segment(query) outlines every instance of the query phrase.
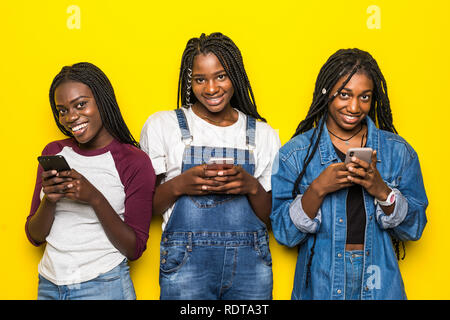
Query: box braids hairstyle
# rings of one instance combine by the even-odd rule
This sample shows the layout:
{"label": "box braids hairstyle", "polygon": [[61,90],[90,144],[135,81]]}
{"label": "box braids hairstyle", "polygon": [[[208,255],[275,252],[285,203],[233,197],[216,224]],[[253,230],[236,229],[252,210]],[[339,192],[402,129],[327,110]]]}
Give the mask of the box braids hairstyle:
{"label": "box braids hairstyle", "polygon": [[191,88],[191,78],[193,66],[193,62],[196,55],[212,53],[216,56],[226,72],[232,83],[234,89],[234,93],[230,102],[233,107],[255,118],[267,122],[264,118],[260,116],[257,110],[253,92],[246,72],[244,66],[241,52],[231,39],[221,33],[213,33],[209,35],[202,33],[199,38],[192,38],[188,41],[182,56],[178,83],[177,108],[181,105],[189,107],[195,103],[196,99]]}
{"label": "box braids hairstyle", "polygon": [[54,118],[59,129],[65,136],[73,137],[72,133],[66,130],[59,122],[59,114],[56,108],[55,97],[55,89],[64,82],[71,81],[80,82],[88,86],[92,92],[99,110],[103,125],[106,129],[114,138],[122,143],[129,144],[140,148],[139,144],[134,138],[128,128],[121,114],[115,95],[114,90],[107,76],[97,67],[90,63],[83,62],[68,66],[64,66],[61,70],[55,77],[51,85],[49,95],[50,102]]}

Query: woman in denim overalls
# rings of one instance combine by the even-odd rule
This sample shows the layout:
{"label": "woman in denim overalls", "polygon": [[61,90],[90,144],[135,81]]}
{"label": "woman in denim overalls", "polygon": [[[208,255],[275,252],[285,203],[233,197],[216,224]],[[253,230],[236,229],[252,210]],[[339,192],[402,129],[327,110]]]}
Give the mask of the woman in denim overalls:
{"label": "woman in denim overalls", "polygon": [[[166,219],[161,242],[160,277],[161,299],[272,299],[272,271],[267,226],[271,208],[270,175],[271,163],[279,147],[279,139],[275,132],[256,111],[252,93],[239,50],[229,38],[219,33],[189,40],[183,55],[179,83],[179,95],[183,107],[172,111],[165,111],[151,116],[144,127],[141,136],[141,143],[157,166],[159,161],[157,145],[164,145],[165,171],[156,170],[160,183],[155,192],[154,212],[164,212],[173,205],[170,217]],[[268,156],[266,175],[269,186],[263,187],[257,177],[262,174],[256,172],[261,162],[261,149],[272,148],[262,153]],[[171,177],[170,161],[181,160],[181,171]],[[232,158],[232,164],[208,164],[212,158]],[[258,135],[267,135],[266,141],[258,140]]]}

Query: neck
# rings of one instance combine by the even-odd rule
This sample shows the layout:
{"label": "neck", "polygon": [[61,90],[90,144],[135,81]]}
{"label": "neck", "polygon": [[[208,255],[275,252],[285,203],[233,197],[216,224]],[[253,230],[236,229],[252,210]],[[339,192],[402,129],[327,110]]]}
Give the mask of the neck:
{"label": "neck", "polygon": [[85,150],[94,150],[101,149],[109,145],[114,139],[109,133],[106,135],[102,135],[104,136],[94,138],[89,141],[85,143],[81,143],[77,141],[77,143],[80,149]]}
{"label": "neck", "polygon": [[220,111],[218,112],[211,112],[205,107],[197,101],[191,108],[196,115],[211,124],[219,126],[228,126],[234,123],[238,120],[238,113],[232,108],[230,104],[229,104]]}

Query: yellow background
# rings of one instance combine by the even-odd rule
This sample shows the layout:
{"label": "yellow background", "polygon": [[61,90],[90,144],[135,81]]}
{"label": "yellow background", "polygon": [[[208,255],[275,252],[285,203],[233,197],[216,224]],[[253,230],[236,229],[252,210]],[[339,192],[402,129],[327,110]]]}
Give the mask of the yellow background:
{"label": "yellow background", "polygon": [[[387,1],[381,0],[311,1],[252,1],[232,0],[220,2],[206,1],[94,1],[90,0],[50,1],[10,1],[0,2],[0,100],[2,120],[0,127],[2,150],[0,161],[1,174],[0,265],[0,299],[35,299],[37,295],[37,268],[43,249],[34,247],[25,239],[24,224],[29,211],[37,167],[36,158],[47,143],[63,137],[54,123],[48,99],[48,90],[53,78],[63,66],[82,61],[89,61],[99,66],[112,81],[124,118],[136,139],[148,116],[157,111],[175,108],[179,67],[182,53],[188,39],[201,34],[219,31],[231,37],[242,51],[245,65],[253,87],[259,111],[279,133],[283,144],[288,141],[300,120],[304,118],[311,102],[315,78],[328,57],[339,48],[357,47],[369,51],[376,58],[387,81],[395,125],[398,131],[418,152],[430,205],[427,211],[428,223],[420,241],[407,244],[406,258],[400,264],[408,297],[412,299],[450,299],[449,246],[449,144],[449,63],[450,1]],[[161,232],[161,217],[152,219],[148,247],[141,259],[132,263],[132,276],[139,299],[158,299],[159,240]],[[289,299],[291,294],[297,249],[288,249],[277,244],[272,236],[271,245],[273,261],[275,299]],[[71,14],[66,11],[70,5],[77,5],[81,11],[81,28],[71,30],[66,26]],[[368,29],[367,22],[371,15],[367,10],[370,5],[377,5],[381,13],[381,29]]]}

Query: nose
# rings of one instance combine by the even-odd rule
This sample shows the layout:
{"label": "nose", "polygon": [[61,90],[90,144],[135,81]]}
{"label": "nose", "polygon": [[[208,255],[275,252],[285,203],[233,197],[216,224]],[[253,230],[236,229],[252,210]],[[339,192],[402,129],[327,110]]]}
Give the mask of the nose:
{"label": "nose", "polygon": [[69,109],[66,114],[64,118],[65,122],[67,123],[71,123],[75,121],[79,118],[79,115],[76,109],[74,108],[69,108]]}
{"label": "nose", "polygon": [[209,80],[211,81],[207,81],[205,89],[206,94],[211,95],[213,95],[217,93],[219,89],[219,88],[215,82],[214,80]]}
{"label": "nose", "polygon": [[360,106],[358,97],[353,97],[349,102],[346,109],[349,113],[356,114],[360,113]]}

